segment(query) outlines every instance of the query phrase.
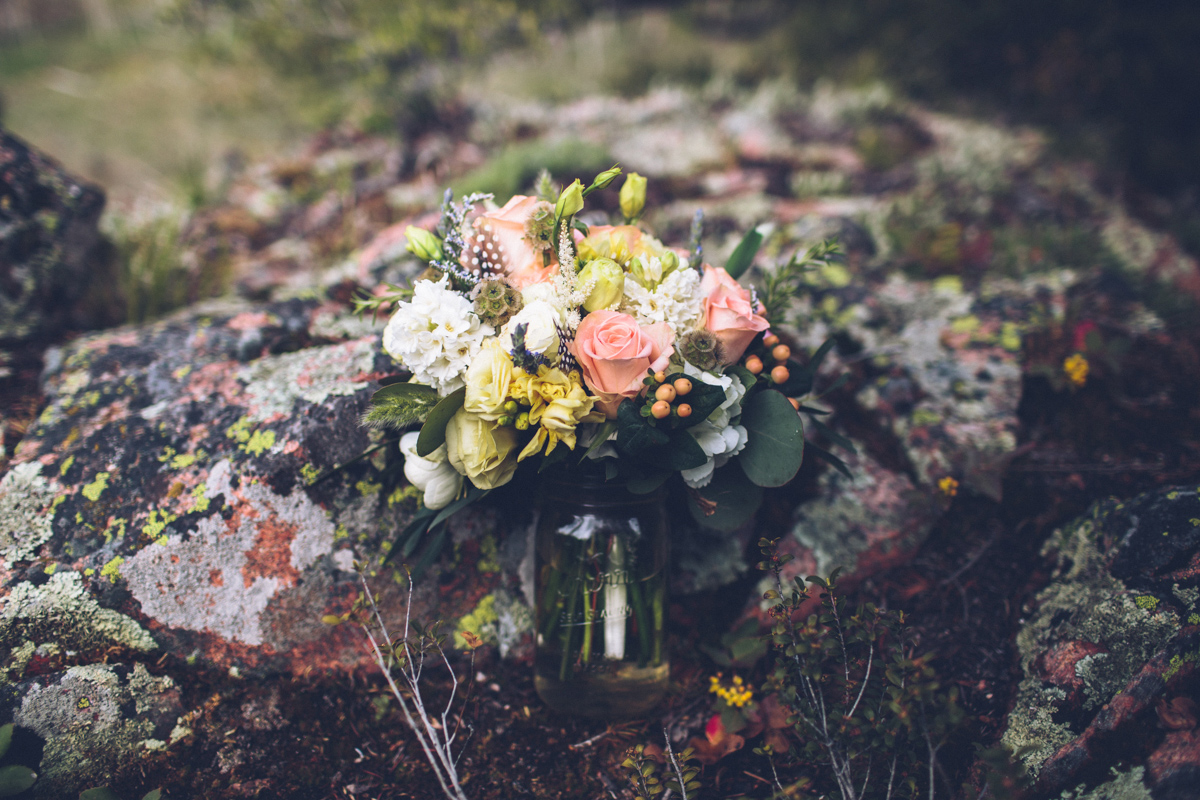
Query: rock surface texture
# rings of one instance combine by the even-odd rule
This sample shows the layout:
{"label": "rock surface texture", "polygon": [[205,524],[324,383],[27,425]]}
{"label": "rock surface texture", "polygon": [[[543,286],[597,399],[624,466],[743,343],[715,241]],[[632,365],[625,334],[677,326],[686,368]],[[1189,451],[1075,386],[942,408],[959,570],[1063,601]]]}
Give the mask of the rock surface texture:
{"label": "rock surface texture", "polygon": [[[1168,240],[1138,225],[1081,170],[1052,161],[1038,135],[930,113],[879,90],[802,92],[769,86],[746,99],[657,90],[636,101],[592,98],[561,106],[467,97],[470,126],[399,144],[361,134],[330,134],[294,158],[250,168],[234,182],[224,202],[199,211],[187,227],[184,258],[230,270],[242,297],[192,307],[151,324],[88,335],[45,353],[44,403],[0,483],[0,721],[11,719],[43,740],[41,797],[63,796],[166,758],[200,764],[186,785],[236,796],[284,792],[296,778],[264,753],[303,715],[267,679],[340,680],[370,665],[357,630],[323,625],[321,616],[344,612],[361,590],[353,563],[362,561],[389,619],[398,619],[407,593],[378,555],[416,507],[393,445],[358,424],[372,392],[395,367],[379,347],[382,324],[349,313],[351,295],[412,274],[417,265],[403,251],[405,225],[434,223],[442,186],[469,183],[513,141],[580,142],[651,178],[649,226],[666,241],[684,241],[696,207],[706,211],[708,260],[720,265],[749,226],[766,225],[759,275],[799,248],[836,234],[847,249],[846,262],[812,273],[783,333],[805,349],[837,338],[818,390],[845,372],[850,381],[826,397],[832,428],[856,443],[849,476],[807,467],[798,482],[769,498],[778,528],[745,528],[737,537],[680,536],[676,590],[710,590],[747,577],[746,542],[780,534],[796,575],[842,569],[856,583],[910,558],[944,514],[955,493],[999,500],[1006,467],[1017,453],[1027,337],[1056,331],[1047,370],[1062,384],[1061,360],[1076,350],[1072,295],[1104,274],[1147,289],[1120,310],[1119,329],[1134,340],[1162,330],[1161,317],[1198,285],[1196,264]],[[1039,747],[1025,763],[1047,789],[1071,788],[1107,768],[1103,743],[1163,724],[1165,732],[1141,737],[1145,782],[1160,800],[1195,778],[1195,719],[1176,700],[1195,684],[1198,505],[1193,488],[1101,509],[1055,539],[1060,576],[1042,596],[1021,641],[1025,679],[1007,739]],[[6,138],[0,146],[2,247],[0,338],[28,336],[52,323],[56,286],[79,283],[101,197]],[[413,603],[420,617],[475,631],[504,654],[529,652],[527,515],[501,505],[456,518],[446,547],[418,583]],[[249,676],[268,687],[226,712],[214,698]],[[17,186],[50,186],[43,194],[19,194]]]}
{"label": "rock surface texture", "polygon": [[1195,698],[1200,654],[1200,488],[1187,485],[1122,502],[1106,501],[1056,534],[1046,547],[1058,563],[1053,581],[1036,599],[1035,610],[1017,636],[1024,675],[1003,741],[1014,750],[1028,748],[1022,761],[1040,790],[1053,794],[1104,778],[1116,762],[1145,764],[1140,783],[1156,800],[1192,797],[1200,770]]}

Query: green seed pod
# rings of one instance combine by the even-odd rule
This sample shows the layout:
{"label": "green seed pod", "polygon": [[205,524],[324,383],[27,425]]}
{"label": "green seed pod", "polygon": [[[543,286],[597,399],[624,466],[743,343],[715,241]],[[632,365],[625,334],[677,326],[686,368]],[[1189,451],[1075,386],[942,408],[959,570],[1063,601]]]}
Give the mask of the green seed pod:
{"label": "green seed pod", "polygon": [[679,343],[679,351],[686,360],[697,367],[707,370],[711,370],[724,363],[724,347],[715,334],[706,330],[695,330],[683,336]]}

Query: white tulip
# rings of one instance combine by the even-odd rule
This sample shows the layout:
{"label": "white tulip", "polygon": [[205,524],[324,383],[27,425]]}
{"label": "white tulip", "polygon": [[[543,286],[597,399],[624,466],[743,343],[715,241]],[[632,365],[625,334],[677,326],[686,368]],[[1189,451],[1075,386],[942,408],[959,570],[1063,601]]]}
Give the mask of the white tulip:
{"label": "white tulip", "polygon": [[417,455],[416,449],[419,432],[409,432],[400,439],[400,449],[405,458],[404,473],[411,484],[423,492],[423,503],[427,508],[436,510],[448,505],[460,494],[463,484],[463,478],[448,461],[445,443],[425,457]]}

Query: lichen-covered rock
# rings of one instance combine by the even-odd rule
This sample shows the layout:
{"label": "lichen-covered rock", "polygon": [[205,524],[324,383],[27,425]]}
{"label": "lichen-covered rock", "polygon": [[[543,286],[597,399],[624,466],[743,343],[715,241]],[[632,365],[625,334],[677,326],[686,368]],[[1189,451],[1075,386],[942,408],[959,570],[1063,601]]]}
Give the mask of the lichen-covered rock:
{"label": "lichen-covered rock", "polygon": [[1106,501],[1055,534],[1046,549],[1056,557],[1055,580],[1036,597],[1035,608],[1017,637],[1024,674],[1003,740],[1014,750],[1028,746],[1022,761],[1041,789],[1050,794],[1073,788],[1087,777],[1102,774],[1111,766],[1145,763],[1144,784],[1156,798],[1189,797],[1200,769],[1200,749],[1196,749],[1196,717],[1191,699],[1200,651],[1200,489],[1181,487],[1145,495],[1124,503]]}
{"label": "lichen-covered rock", "polygon": [[115,774],[134,769],[139,759],[164,748],[181,709],[178,687],[169,677],[151,675],[141,663],[130,666],[119,664],[93,664],[72,667],[63,672],[0,688],[5,700],[12,700],[12,721],[45,741],[38,780],[28,796],[39,798],[72,797],[82,789],[108,784]]}
{"label": "lichen-covered rock", "polygon": [[43,335],[57,336],[64,326],[86,327],[95,320],[87,319],[79,303],[105,267],[97,225],[105,200],[103,191],[68,174],[61,166],[8,132],[0,128],[0,344],[17,344]]}
{"label": "lichen-covered rock", "polygon": [[[352,563],[377,559],[390,535],[402,528],[415,505],[398,470],[399,454],[392,445],[360,459],[381,437],[358,424],[378,377],[396,369],[379,347],[378,326],[356,322],[339,303],[294,300],[264,306],[217,302],[148,326],[86,337],[52,354],[44,380],[50,401],[17,450],[17,464],[0,482],[1,648],[7,648],[7,673],[15,680],[33,663],[35,648],[52,644],[81,664],[116,651],[132,657],[154,651],[223,668],[292,671],[356,668],[368,658],[353,626],[329,627],[320,617],[344,611],[361,590]],[[417,613],[458,618],[474,609],[483,595],[518,584],[514,569],[505,579],[498,566],[458,594],[435,591],[437,567],[418,592]],[[404,593],[389,569],[378,575],[381,601],[389,613],[398,609]],[[459,559],[478,554],[485,531],[458,523]]]}

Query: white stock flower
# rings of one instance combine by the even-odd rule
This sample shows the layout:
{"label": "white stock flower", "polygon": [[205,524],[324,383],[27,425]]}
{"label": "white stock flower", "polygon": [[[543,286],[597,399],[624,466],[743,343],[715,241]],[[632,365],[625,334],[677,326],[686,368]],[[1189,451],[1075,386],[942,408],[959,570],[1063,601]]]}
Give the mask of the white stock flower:
{"label": "white stock flower", "polygon": [[448,277],[444,275],[440,281],[417,281],[412,300],[398,305],[383,334],[384,350],[411,371],[416,382],[430,385],[444,396],[464,386],[463,376],[471,360],[479,350],[484,339],[495,332],[490,326],[482,323],[472,311],[472,302],[462,295],[448,288]]}
{"label": "white stock flower", "polygon": [[426,457],[417,456],[416,448],[419,432],[409,432],[400,439],[400,449],[405,458],[404,473],[411,484],[423,492],[423,503],[427,508],[436,510],[445,507],[457,497],[463,487],[463,478],[447,460],[447,449],[445,443]]}
{"label": "white stock flower", "polygon": [[[699,325],[701,320],[702,298],[699,290],[701,275],[695,270],[677,268],[652,290],[647,289],[635,280],[626,280],[625,293],[620,310],[633,316],[642,324],[667,323],[677,338]],[[658,258],[651,258],[650,263],[658,262]]]}

